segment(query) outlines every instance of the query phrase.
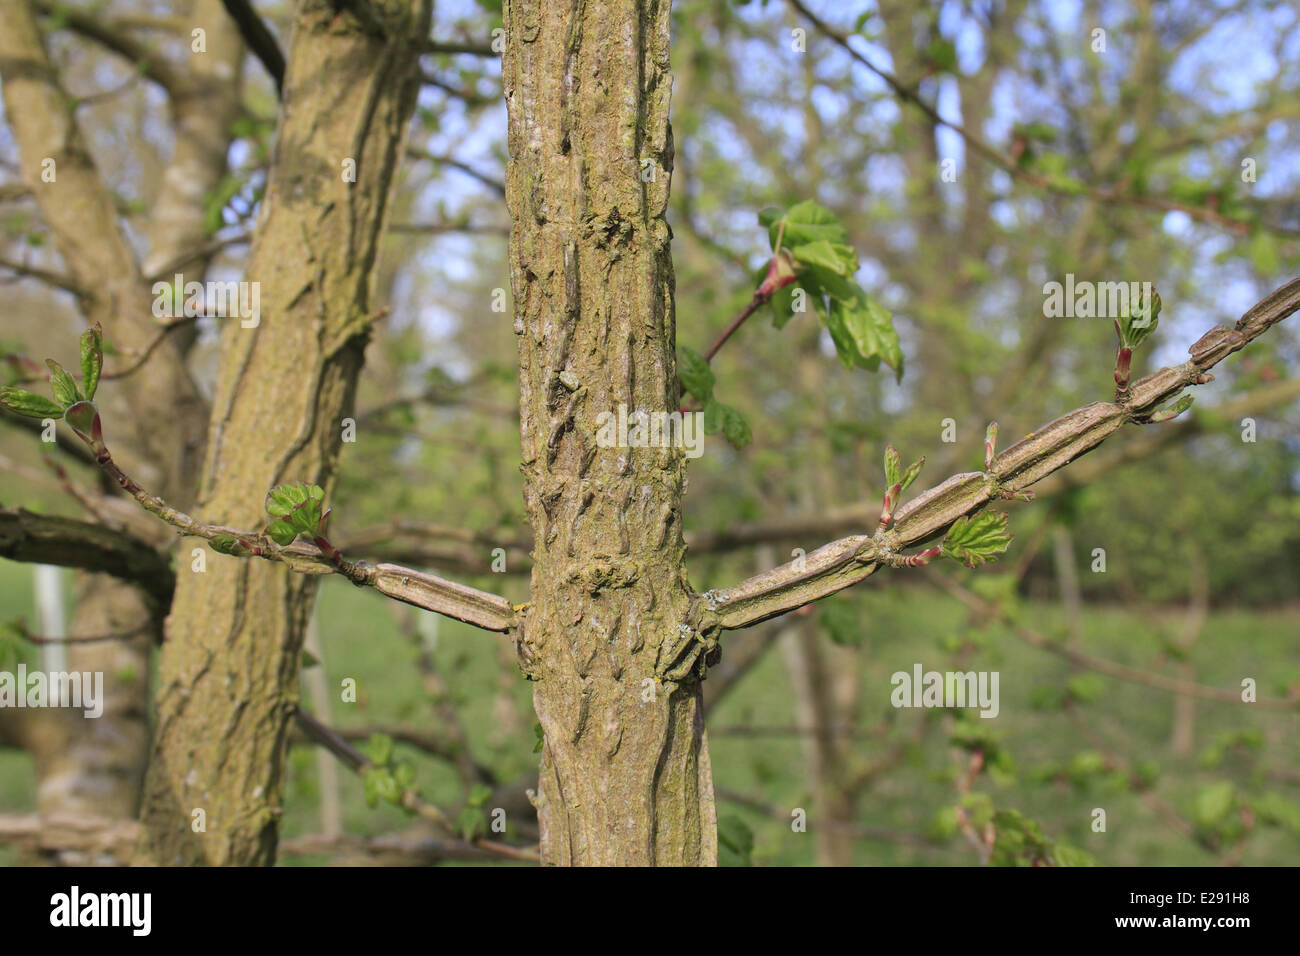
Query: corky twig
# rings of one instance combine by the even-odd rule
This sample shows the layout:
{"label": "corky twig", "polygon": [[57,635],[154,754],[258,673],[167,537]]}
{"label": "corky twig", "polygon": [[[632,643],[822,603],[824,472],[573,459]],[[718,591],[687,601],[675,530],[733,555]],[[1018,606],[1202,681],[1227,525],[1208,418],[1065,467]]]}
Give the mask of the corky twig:
{"label": "corky twig", "polygon": [[[310,545],[299,543],[280,545],[265,534],[199,522],[146,491],[117,465],[103,440],[100,418],[89,401],[69,409],[67,417],[78,434],[90,444],[97,464],[146,510],[186,535],[211,540],[220,551],[242,557],[257,557],[285,564],[296,572],[310,574],[339,573],[358,586],[374,588],[389,597],[487,630],[503,632],[511,628],[515,615],[507,599],[404,566],[347,560],[321,535]],[[88,430],[78,427],[89,421]]]}
{"label": "corky twig", "polygon": [[1074,410],[1025,437],[995,457],[990,455],[986,472],[956,474],[893,512],[891,528],[868,535],[853,535],[829,543],[801,559],[752,577],[727,590],[712,590],[699,597],[698,624],[723,629],[744,628],[795,609],[858,583],[882,567],[908,564],[902,550],[932,540],[962,518],[976,514],[994,500],[1014,495],[1097,447],[1127,422],[1162,421],[1159,405],[1177,396],[1187,387],[1212,381],[1211,368],[1300,308],[1300,279],[1294,279],[1270,294],[1245,313],[1232,328],[1218,325],[1191,345],[1189,362],[1162,369],[1129,385],[1122,403],[1099,402]]}

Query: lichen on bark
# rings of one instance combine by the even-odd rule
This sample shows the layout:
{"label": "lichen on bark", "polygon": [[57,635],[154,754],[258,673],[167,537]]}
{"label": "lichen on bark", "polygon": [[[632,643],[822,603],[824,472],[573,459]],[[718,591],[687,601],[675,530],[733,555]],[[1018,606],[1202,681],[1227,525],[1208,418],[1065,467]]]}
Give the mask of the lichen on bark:
{"label": "lichen on bark", "polygon": [[[430,23],[428,0],[389,0],[340,6],[324,0],[305,0],[296,11],[281,121],[266,194],[245,279],[260,283],[261,317],[255,329],[231,320],[226,330],[218,392],[214,401],[199,513],[243,528],[265,525],[264,494],[277,483],[300,480],[331,486],[341,442],[341,421],[351,406],[369,327],[370,293],[394,170],[402,154],[419,83],[418,56]],[[269,864],[274,860],[288,730],[296,704],[301,645],[315,582],[282,566],[209,554],[202,574],[182,564],[161,663],[155,745],[146,780],[138,863]],[[203,831],[193,826],[202,809]]]}
{"label": "lichen on bark", "polygon": [[670,232],[665,218],[673,156],[669,114],[669,2],[665,0],[592,4],[508,0],[504,7],[506,45],[503,67],[509,122],[507,197],[513,222],[509,254],[521,369],[521,439],[526,508],[535,538],[530,601],[516,638],[523,670],[535,682],[534,705],[545,734],[538,804],[545,864],[710,865],[716,862],[716,825],[710,768],[696,667],[671,679],[674,664],[698,658],[701,636],[687,625],[697,604],[686,580],[681,522],[685,465],[682,449],[598,447],[597,418],[602,412],[666,412],[678,408]]}

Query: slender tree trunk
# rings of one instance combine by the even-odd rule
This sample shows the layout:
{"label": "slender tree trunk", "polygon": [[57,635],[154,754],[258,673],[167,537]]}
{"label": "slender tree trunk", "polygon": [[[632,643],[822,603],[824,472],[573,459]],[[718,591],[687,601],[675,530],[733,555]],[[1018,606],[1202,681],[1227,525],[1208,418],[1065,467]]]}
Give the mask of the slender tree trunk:
{"label": "slender tree trunk", "polygon": [[[246,278],[260,284],[261,317],[256,329],[229,319],[211,425],[199,513],[242,527],[265,525],[264,495],[275,484],[300,480],[330,486],[340,448],[341,420],[350,409],[369,327],[369,297],[388,196],[418,89],[418,52],[428,32],[428,0],[380,0],[343,6],[323,0],[304,0],[297,10],[286,77],[284,107],[266,196]],[[146,782],[138,860],[162,864],[272,864],[274,857],[287,733],[297,702],[301,647],[314,581],[267,563],[206,554],[206,571],[194,572],[187,541],[161,665],[156,740]]]}
{"label": "slender tree trunk", "polygon": [[583,4],[507,0],[504,76],[509,122],[507,197],[514,223],[509,251],[521,367],[521,437],[526,509],[535,535],[531,604],[517,638],[522,668],[536,683],[533,702],[545,734],[538,803],[543,861],[550,864],[715,864],[716,822],[699,684],[691,667],[702,668],[685,573],[681,513],[685,461],[680,448],[600,447],[597,417],[606,412],[664,412],[677,408],[672,270],[665,213],[672,160],[668,0]]}
{"label": "slender tree trunk", "polygon": [[[159,331],[151,315],[152,296],[112,202],[47,55],[29,3],[7,0],[0,7],[5,27],[0,36],[0,62],[8,121],[20,151],[23,173],[68,270],[82,290],[79,303],[84,317],[103,326],[105,335],[126,357],[144,352]],[[149,655],[156,628],[127,641],[70,645],[67,656],[70,669],[105,673],[103,716],[93,721],[60,710],[39,714],[26,729],[25,738],[37,766],[37,808],[46,816],[65,814],[127,816],[136,814],[149,739],[147,701]],[[153,250],[175,257],[201,230],[204,194],[221,176],[236,97],[241,43],[219,0],[197,0],[194,16],[208,29],[208,52],[186,69],[187,87],[173,91],[172,113],[177,125],[176,145],[155,206],[165,220],[150,225]],[[106,408],[124,464],[152,487],[183,508],[191,502],[202,448],[204,408],[173,335],[128,379],[106,384],[96,399]],[[72,634],[103,634],[137,629],[157,612],[137,589],[108,575],[79,574],[77,609],[69,628]],[[187,211],[193,224],[188,231],[173,225]],[[46,161],[52,162],[53,181],[42,179]]]}
{"label": "slender tree trunk", "polygon": [[[35,755],[38,771],[38,805],[44,814],[78,813],[128,819],[139,813],[140,793],[150,747],[148,685],[150,654],[158,633],[152,628],[128,641],[71,645],[67,653],[71,670],[105,672],[105,713],[96,721],[61,720],[63,732],[49,737],[55,749]],[[232,123],[238,111],[239,73],[244,49],[236,27],[219,0],[196,0],[193,18],[207,30],[207,52],[188,63],[191,87],[173,92],[172,110],[174,150],[164,169],[161,185],[150,212],[148,236],[150,249],[141,266],[146,277],[203,245],[205,202],[225,173]],[[78,574],[76,610],[71,628],[72,634],[101,634],[133,630],[149,616],[147,605],[136,587],[106,575]],[[177,474],[178,487],[161,489],[182,508],[192,500],[197,472],[195,455],[189,454],[187,475]],[[189,277],[202,278],[207,263],[202,258],[178,265]],[[182,351],[196,331],[193,325],[172,334]],[[126,380],[128,402],[134,407],[140,402],[130,379]]]}

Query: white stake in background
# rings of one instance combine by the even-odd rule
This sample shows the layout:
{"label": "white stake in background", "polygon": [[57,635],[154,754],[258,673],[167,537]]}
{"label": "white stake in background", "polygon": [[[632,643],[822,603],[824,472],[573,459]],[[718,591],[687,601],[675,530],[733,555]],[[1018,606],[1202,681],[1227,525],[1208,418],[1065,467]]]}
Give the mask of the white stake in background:
{"label": "white stake in background", "polygon": [[[51,638],[66,638],[66,626],[64,596],[64,579],[61,567],[48,565],[35,565],[34,570],[34,586],[37,622],[36,629],[38,634]],[[67,646],[58,641],[42,645],[42,667],[47,672],[64,672],[67,668]]]}

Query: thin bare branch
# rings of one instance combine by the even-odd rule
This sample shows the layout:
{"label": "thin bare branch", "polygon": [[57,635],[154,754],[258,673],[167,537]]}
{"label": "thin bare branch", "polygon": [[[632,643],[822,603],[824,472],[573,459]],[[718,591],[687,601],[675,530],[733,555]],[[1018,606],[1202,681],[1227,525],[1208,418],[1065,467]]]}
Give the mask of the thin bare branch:
{"label": "thin bare branch", "polygon": [[98,465],[146,510],[187,536],[200,537],[220,544],[220,550],[243,557],[257,557],[282,563],[301,574],[339,573],[358,586],[371,587],[392,598],[487,630],[505,632],[513,625],[515,615],[510,603],[504,598],[429,574],[396,565],[349,561],[322,538],[317,539],[320,544],[295,544],[281,546],[261,532],[243,530],[200,522],[146,491],[120,468],[100,440],[95,450]]}
{"label": "thin bare branch", "polygon": [[249,48],[266,69],[276,85],[277,95],[283,96],[283,87],[286,64],[285,58],[273,33],[248,0],[222,0],[224,7],[238,27],[241,36]]}
{"label": "thin bare branch", "polygon": [[[1029,645],[1056,655],[1084,668],[1123,680],[1159,689],[1171,693],[1207,700],[1237,704],[1243,704],[1240,690],[1221,689],[1142,670],[1083,653],[1063,643],[1052,640],[1041,633],[1020,623],[1002,607],[982,599],[949,576],[937,573],[927,575],[928,580],[957,599],[968,608],[982,615],[999,620]],[[1300,711],[1300,698],[1259,698],[1247,706],[1271,710]]]}
{"label": "thin bare branch", "polygon": [[[370,760],[350,745],[335,731],[316,720],[312,715],[300,709],[295,714],[300,728],[307,737],[331,752],[353,771],[359,773],[374,766]],[[399,806],[429,822],[440,832],[454,838],[456,834],[455,828],[440,809],[426,801],[414,790],[407,788],[401,792]],[[531,862],[537,862],[537,851],[483,839],[477,839],[466,844],[509,858]]]}

